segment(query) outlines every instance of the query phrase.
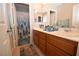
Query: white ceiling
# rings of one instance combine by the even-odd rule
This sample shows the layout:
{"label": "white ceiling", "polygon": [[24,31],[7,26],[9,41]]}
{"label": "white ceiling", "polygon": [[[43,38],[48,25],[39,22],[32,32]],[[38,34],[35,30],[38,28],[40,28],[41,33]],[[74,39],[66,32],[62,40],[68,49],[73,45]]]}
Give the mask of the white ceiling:
{"label": "white ceiling", "polygon": [[50,3],[51,7],[57,7],[63,4],[64,3]]}

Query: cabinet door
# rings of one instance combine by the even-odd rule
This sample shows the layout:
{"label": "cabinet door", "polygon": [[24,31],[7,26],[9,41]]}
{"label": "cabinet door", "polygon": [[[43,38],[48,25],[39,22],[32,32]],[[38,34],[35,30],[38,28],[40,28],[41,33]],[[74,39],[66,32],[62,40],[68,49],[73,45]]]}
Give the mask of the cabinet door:
{"label": "cabinet door", "polygon": [[44,41],[41,37],[39,40],[39,48],[44,55],[46,50],[45,39]]}
{"label": "cabinet door", "polygon": [[39,32],[39,48],[44,55],[46,51],[46,34],[41,32]]}
{"label": "cabinet door", "polygon": [[34,43],[38,48],[38,32],[39,31],[33,30],[33,37]]}
{"label": "cabinet door", "polygon": [[78,43],[74,41],[73,41],[63,38],[51,35],[47,35],[47,42],[50,43],[50,44],[55,46],[62,50],[70,55],[76,55],[76,52]]}
{"label": "cabinet door", "polygon": [[46,52],[47,56],[68,56],[68,54],[67,54],[53,45],[52,45],[48,43],[47,44],[47,54]]}
{"label": "cabinet door", "polygon": [[47,54],[45,53],[46,49],[45,51],[45,45],[44,45],[40,43],[39,46],[40,51],[44,54]]}

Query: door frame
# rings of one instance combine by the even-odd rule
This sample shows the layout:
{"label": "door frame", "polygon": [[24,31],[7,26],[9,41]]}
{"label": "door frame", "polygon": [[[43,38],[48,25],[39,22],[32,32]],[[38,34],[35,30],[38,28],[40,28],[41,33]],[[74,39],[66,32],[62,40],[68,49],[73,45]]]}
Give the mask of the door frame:
{"label": "door frame", "polygon": [[[29,19],[30,31],[30,44],[31,42],[31,30],[32,32],[31,28],[32,28],[30,21],[31,23],[30,16],[30,4],[24,3],[20,3],[18,4],[28,5],[29,7]],[[15,3],[13,3],[13,9],[14,17],[16,25],[17,25],[17,21],[16,10]],[[16,44],[18,47],[18,42],[19,36],[17,37],[18,39],[16,40]],[[17,29],[17,31],[18,31],[18,30]],[[17,34],[18,34],[18,33],[17,32]]]}

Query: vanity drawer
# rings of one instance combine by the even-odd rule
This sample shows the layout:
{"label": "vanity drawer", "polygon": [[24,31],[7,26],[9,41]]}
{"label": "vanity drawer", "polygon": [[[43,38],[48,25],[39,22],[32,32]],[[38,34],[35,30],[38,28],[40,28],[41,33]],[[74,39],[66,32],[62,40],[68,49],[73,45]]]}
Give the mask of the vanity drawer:
{"label": "vanity drawer", "polygon": [[73,41],[63,38],[52,35],[47,35],[47,42],[51,44],[52,45],[56,46],[57,47],[63,51],[71,55],[76,55],[77,47],[78,43],[74,41]]}
{"label": "vanity drawer", "polygon": [[44,45],[40,43],[39,46],[40,51],[44,54],[46,54],[46,48],[44,43]]}
{"label": "vanity drawer", "polygon": [[35,37],[33,40],[34,40],[34,45],[35,43],[38,47],[38,38]]}
{"label": "vanity drawer", "polygon": [[46,37],[46,34],[42,32],[39,32],[39,38],[43,39],[43,41]]}
{"label": "vanity drawer", "polygon": [[33,31],[33,35],[38,36],[38,31],[34,30]]}
{"label": "vanity drawer", "polygon": [[46,55],[49,56],[68,56],[70,55],[66,53],[61,50],[53,45],[52,45],[48,43],[47,44],[47,50]]}
{"label": "vanity drawer", "polygon": [[46,44],[46,40],[44,40],[40,38],[39,40],[39,44],[41,44],[45,45]]}

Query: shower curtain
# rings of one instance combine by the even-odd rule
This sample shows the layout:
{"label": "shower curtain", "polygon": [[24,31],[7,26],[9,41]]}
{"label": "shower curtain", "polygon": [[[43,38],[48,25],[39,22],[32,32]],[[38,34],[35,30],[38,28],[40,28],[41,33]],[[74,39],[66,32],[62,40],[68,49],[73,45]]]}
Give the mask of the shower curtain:
{"label": "shower curtain", "polygon": [[18,40],[23,40],[23,38],[26,38],[27,42],[30,38],[30,28],[29,17],[29,13],[27,12],[21,12],[17,11],[17,25],[19,37],[20,39]]}

